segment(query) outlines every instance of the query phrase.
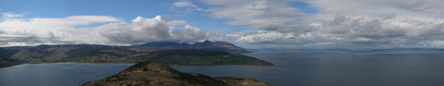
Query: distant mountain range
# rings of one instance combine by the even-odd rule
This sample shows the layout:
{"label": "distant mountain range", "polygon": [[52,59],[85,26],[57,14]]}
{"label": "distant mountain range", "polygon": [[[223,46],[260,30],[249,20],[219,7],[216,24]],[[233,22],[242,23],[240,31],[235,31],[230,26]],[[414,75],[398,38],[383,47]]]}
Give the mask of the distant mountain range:
{"label": "distant mountain range", "polygon": [[241,48],[241,47],[236,46],[233,44],[226,42],[211,42],[207,40],[201,43],[195,43],[191,45],[191,44],[184,43],[170,42],[160,42],[148,43],[140,45],[133,45],[128,47],[124,46],[122,47],[118,47],[118,48],[131,50],[140,51],[148,51],[148,52],[161,50],[174,49],[199,49],[214,50],[223,51],[231,53],[247,53],[258,52],[257,50]]}
{"label": "distant mountain range", "polygon": [[[170,42],[164,42],[148,43],[140,45],[124,46],[95,45],[88,45],[84,44],[78,45],[50,45],[28,46],[10,47],[6,47],[0,48],[0,67],[7,66],[19,63],[37,63],[60,62],[69,62],[92,63],[135,63],[148,60],[155,60],[162,63],[173,65],[221,65],[234,64],[257,65],[271,65],[269,64],[261,64],[267,62],[259,62],[253,63],[250,61],[263,61],[257,59],[253,57],[242,56],[234,53],[247,53],[258,52],[255,50],[242,48],[226,42],[214,42],[206,41],[204,42],[191,44]],[[182,56],[184,61],[176,63],[171,61],[170,57],[175,58],[174,56],[164,56],[160,57],[155,55],[155,51],[172,50],[183,49],[191,51],[206,50],[214,50],[205,53],[214,53],[218,51],[224,52],[228,52],[230,54],[222,55],[215,55],[207,58],[199,57],[196,58],[192,56],[176,55],[176,56]],[[177,51],[168,54],[174,55],[173,54],[184,52],[185,51]],[[241,63],[232,63],[228,61],[232,61],[243,62]],[[197,61],[204,61],[203,63]],[[231,59],[232,56],[235,59]],[[195,60],[198,62],[193,62]]]}

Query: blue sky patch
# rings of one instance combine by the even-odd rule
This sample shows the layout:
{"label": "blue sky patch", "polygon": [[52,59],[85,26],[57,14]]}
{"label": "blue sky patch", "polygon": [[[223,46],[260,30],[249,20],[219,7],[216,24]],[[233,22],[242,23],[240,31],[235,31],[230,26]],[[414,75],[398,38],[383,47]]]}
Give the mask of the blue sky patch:
{"label": "blue sky patch", "polygon": [[290,3],[289,4],[289,5],[295,7],[299,9],[299,11],[306,13],[317,13],[320,11],[310,6],[309,4],[301,2],[292,2]]}

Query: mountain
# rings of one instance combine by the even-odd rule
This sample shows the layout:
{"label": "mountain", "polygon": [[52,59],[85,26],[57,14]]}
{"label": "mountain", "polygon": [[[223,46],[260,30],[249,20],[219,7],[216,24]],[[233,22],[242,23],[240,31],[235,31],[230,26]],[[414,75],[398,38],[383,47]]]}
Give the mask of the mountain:
{"label": "mountain", "polygon": [[130,50],[141,51],[146,51],[150,52],[151,51],[155,51],[171,49],[199,49],[214,50],[223,51],[231,53],[249,53],[258,52],[257,50],[241,48],[241,47],[236,46],[233,44],[225,42],[213,42],[206,40],[205,42],[199,43],[189,44],[185,43],[167,42],[158,42],[148,43],[140,45],[135,45],[128,47],[119,47],[121,48],[125,48]]}
{"label": "mountain", "polygon": [[150,54],[146,56],[136,57],[133,59],[138,60],[142,60],[158,62],[164,64],[171,65],[192,66],[202,66],[221,65],[258,65],[269,66],[273,66],[274,64],[252,57],[242,55],[238,54],[233,54],[221,51],[212,50],[208,50],[186,49],[175,49],[173,50],[167,50],[151,52]]}
{"label": "mountain", "polygon": [[18,60],[11,59],[10,57],[16,53],[14,52],[18,52],[17,51],[4,49],[5,48],[0,48],[0,68],[3,67],[11,66],[14,65],[24,63]]}
{"label": "mountain", "polygon": [[[273,66],[274,64],[252,57],[246,56],[239,54],[234,54],[222,51],[211,50],[191,49],[179,49],[165,50],[150,52],[139,52],[131,50],[120,49],[111,47],[97,46],[65,46],[61,47],[33,47],[23,48],[19,52],[12,55],[9,59],[17,60],[22,62],[33,63],[41,63],[64,62],[89,63],[136,63],[146,61],[152,61],[161,63],[169,65],[186,66],[201,66],[224,65],[254,65]],[[59,50],[56,52],[52,51],[54,50]]]}
{"label": "mountain", "polygon": [[[124,46],[93,45],[81,44],[83,45],[46,45],[32,46],[12,47],[8,47],[0,48],[0,56],[3,62],[15,60],[22,62],[31,63],[40,63],[63,62],[92,63],[134,63],[146,61],[153,61],[171,65],[197,66],[220,65],[274,65],[270,63],[253,57],[243,56],[239,54],[232,54],[235,53],[243,53],[254,52],[255,50],[241,48],[229,43],[225,42],[214,42],[206,41],[201,43],[195,43],[191,45],[186,43],[164,42],[151,43],[147,43],[142,45]],[[224,52],[224,55],[201,56],[202,54],[189,55],[181,54],[181,52],[189,52],[187,51],[206,53],[212,54]],[[168,57],[164,54],[160,54],[168,51]],[[173,52],[164,50],[171,50],[173,49],[177,49]],[[207,50],[213,50],[211,51],[205,51]],[[177,50],[178,49],[184,49],[182,50]],[[0,63],[1,65],[5,63]]]}
{"label": "mountain", "polygon": [[4,67],[11,66],[23,63],[23,62],[16,60],[5,57],[0,57],[0,68]]}
{"label": "mountain", "polygon": [[228,77],[212,78],[208,76],[199,74],[191,73],[186,73],[173,69],[169,66],[154,62],[144,62],[138,63],[130,67],[119,73],[101,80],[93,82],[89,82],[82,85],[83,86],[242,86],[240,85],[249,86],[270,86],[267,83],[248,78],[238,78]]}

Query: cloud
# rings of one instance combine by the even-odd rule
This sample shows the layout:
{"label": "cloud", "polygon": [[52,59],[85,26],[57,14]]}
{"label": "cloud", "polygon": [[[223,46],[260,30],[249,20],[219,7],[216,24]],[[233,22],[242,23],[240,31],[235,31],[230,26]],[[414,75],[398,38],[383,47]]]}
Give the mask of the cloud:
{"label": "cloud", "polygon": [[[383,48],[406,47],[436,47],[444,44],[444,17],[442,17],[444,6],[438,4],[444,2],[441,0],[382,0],[342,0],[338,1],[324,0],[237,0],[232,2],[231,0],[198,0],[208,6],[208,9],[204,9],[207,15],[213,18],[225,19],[230,20],[224,24],[231,25],[246,25],[259,30],[259,32],[233,32],[220,36],[239,44],[244,44],[255,48],[264,47],[297,48],[323,47],[354,48]],[[317,10],[317,13],[304,13],[304,9],[290,5],[295,2],[300,3],[304,3]]]}
{"label": "cloud", "polygon": [[3,12],[5,13],[1,13],[3,18],[5,17],[8,18],[20,17],[24,17],[24,15],[22,14],[15,14],[11,12]]}
{"label": "cloud", "polygon": [[55,44],[78,43],[88,43],[93,40],[81,39],[84,38],[90,38],[81,34],[75,33],[82,31],[75,28],[73,28],[77,25],[86,25],[96,23],[116,22],[122,20],[107,16],[73,16],[62,18],[39,18],[23,19],[24,15],[16,14],[10,12],[2,13],[2,19],[5,19],[0,22],[0,31],[1,33],[0,38],[1,46],[31,46],[41,44]]}
{"label": "cloud", "polygon": [[186,8],[182,11],[186,14],[191,13],[195,11],[203,11],[203,9],[193,4],[192,2],[188,1],[181,1],[179,2],[175,2],[172,4],[176,7],[182,8]]}
{"label": "cloud", "polygon": [[186,25],[184,28],[171,30],[171,33],[170,33],[172,37],[171,39],[174,40],[176,40],[180,42],[186,42],[193,43],[199,41],[206,40],[206,37],[207,33],[203,31],[199,28],[190,26],[191,25]]}
{"label": "cloud", "polygon": [[139,44],[149,42],[162,42],[166,41],[175,42],[187,42],[191,43],[199,41],[205,40],[206,35],[207,33],[198,28],[187,25],[183,28],[177,29],[172,26],[179,25],[183,25],[187,22],[182,20],[166,19],[169,21],[165,21],[162,16],[158,16],[154,18],[148,18],[138,17],[133,19],[131,23],[117,23],[109,24],[94,28],[102,37],[106,38],[108,43],[129,44]]}
{"label": "cloud", "polygon": [[[226,41],[252,48],[385,48],[408,47],[443,47],[444,43],[444,21],[442,0],[343,0],[336,1],[326,0],[213,0],[198,0],[200,4],[195,4],[191,1],[181,1],[170,4],[181,11],[186,14],[192,13],[201,14],[205,17],[221,19],[226,19],[225,25],[240,26],[247,26],[257,30],[247,31],[241,31],[225,32],[222,30],[214,30],[208,33],[203,31],[198,27],[189,26],[187,21],[183,20],[177,20],[166,14],[152,18],[138,17],[127,23],[121,22],[123,20],[108,16],[71,16],[63,18],[34,18],[26,19],[23,14],[15,14],[10,12],[2,13],[2,20],[0,23],[0,46],[23,45],[49,44],[54,43],[80,43],[103,44],[138,44],[148,42],[158,42],[163,41],[186,42],[190,43],[204,40],[221,41]],[[300,3],[307,4],[311,8],[316,9],[316,13],[305,13],[305,9],[299,8],[291,3]],[[75,28],[76,25],[83,25],[98,24],[105,23],[107,24],[92,28]],[[185,27],[179,28],[174,27],[178,25],[185,25]]]}
{"label": "cloud", "polygon": [[[275,30],[283,28],[288,28],[292,26],[288,23],[294,22],[298,22],[302,17],[306,15],[306,13],[300,12],[299,9],[288,5],[288,2],[263,0],[250,0],[248,1],[243,1],[236,4],[223,4],[226,2],[221,2],[220,1],[221,5],[217,5],[215,6],[209,7],[208,11],[210,11],[210,16],[214,18],[224,18],[229,19],[234,21],[225,22],[227,23],[225,24],[232,25],[248,25],[252,27],[253,28],[263,30]],[[207,3],[216,4],[217,1],[207,0],[201,0]]]}
{"label": "cloud", "polygon": [[[2,20],[11,19],[11,18],[24,17],[24,15],[22,14],[15,14],[11,12],[5,12],[1,13],[2,17],[1,15]],[[1,10],[1,9],[0,8],[0,10]]]}
{"label": "cloud", "polygon": [[[187,24],[187,22],[183,20],[177,20],[166,14],[163,16],[157,16],[153,18],[148,18],[138,17],[134,19],[129,23],[119,22],[123,20],[108,16],[71,16],[63,18],[32,18],[28,19],[22,18],[9,18],[0,22],[0,46],[33,46],[43,44],[103,44],[124,45],[139,44],[149,42],[162,42],[166,41],[175,42],[185,42],[192,43],[205,40],[208,34],[199,28],[188,25],[182,28],[174,28],[174,26]],[[106,24],[92,28],[77,28],[74,26],[81,25],[100,24],[102,23],[108,23]],[[9,13],[7,16],[16,14]]]}
{"label": "cloud", "polygon": [[233,4],[241,2],[247,1],[249,0],[198,0],[206,4],[211,5],[220,5],[229,4]]}

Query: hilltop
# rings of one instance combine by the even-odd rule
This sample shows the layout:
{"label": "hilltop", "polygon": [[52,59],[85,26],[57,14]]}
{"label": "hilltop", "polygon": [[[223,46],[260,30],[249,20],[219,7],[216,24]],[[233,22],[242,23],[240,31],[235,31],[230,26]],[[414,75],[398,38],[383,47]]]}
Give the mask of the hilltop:
{"label": "hilltop", "polygon": [[269,86],[269,84],[249,78],[240,78],[226,77],[212,78],[208,76],[199,74],[191,73],[186,73],[178,71],[160,63],[152,62],[146,61],[148,62],[142,62],[134,65],[117,74],[98,81],[85,83],[81,86],[149,86],[205,86],[239,86],[243,85],[254,86]]}

